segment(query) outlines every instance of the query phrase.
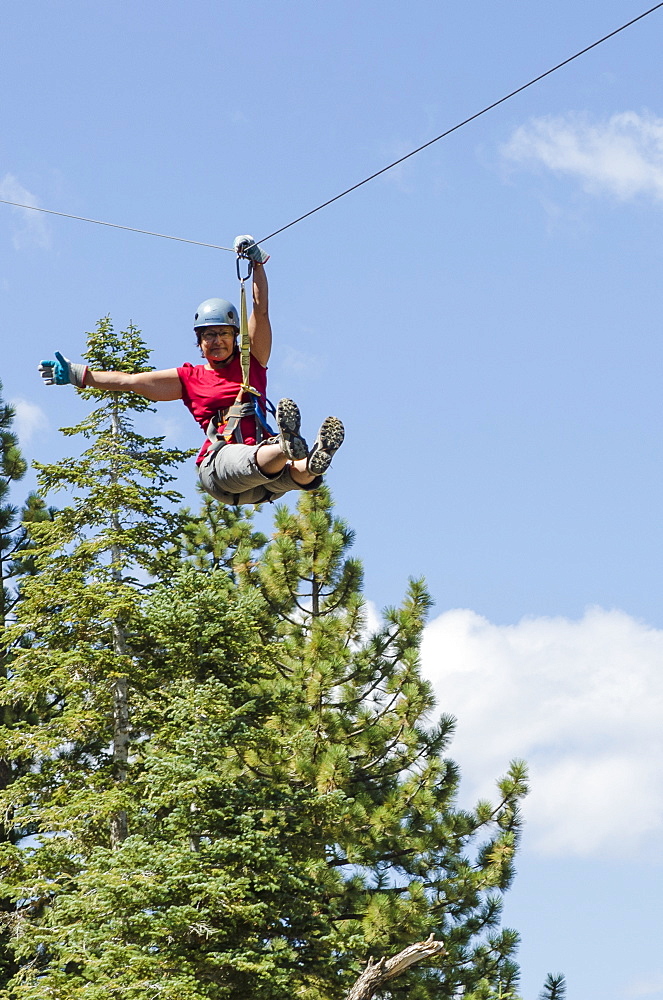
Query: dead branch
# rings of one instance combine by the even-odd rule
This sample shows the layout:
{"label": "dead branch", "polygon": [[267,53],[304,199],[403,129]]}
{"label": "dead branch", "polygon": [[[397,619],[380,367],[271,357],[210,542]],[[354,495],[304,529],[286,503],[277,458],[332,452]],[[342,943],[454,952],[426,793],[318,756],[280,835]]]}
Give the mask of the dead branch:
{"label": "dead branch", "polygon": [[425,959],[443,954],[445,950],[442,942],[436,941],[431,933],[428,939],[408,946],[395,956],[390,959],[382,958],[376,962],[371,956],[366,967],[348,993],[346,1000],[371,1000],[377,990],[385,983],[401,974],[413,965]]}

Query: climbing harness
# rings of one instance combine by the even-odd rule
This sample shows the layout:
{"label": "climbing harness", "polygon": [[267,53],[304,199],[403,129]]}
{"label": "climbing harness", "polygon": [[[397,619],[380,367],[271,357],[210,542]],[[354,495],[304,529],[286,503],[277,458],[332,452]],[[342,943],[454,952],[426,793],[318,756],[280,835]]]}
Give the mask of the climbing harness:
{"label": "climbing harness", "polygon": [[[212,448],[208,454],[212,454],[228,443],[243,443],[241,420],[246,417],[255,417],[255,441],[259,444],[269,438],[276,437],[276,432],[268,425],[266,412],[261,405],[260,392],[250,385],[250,343],[246,301],[245,282],[252,276],[253,266],[251,260],[238,252],[236,263],[237,276],[240,283],[240,317],[239,346],[242,374],[242,382],[235,400],[231,406],[221,410],[211,419],[207,429],[207,435],[212,443]],[[247,260],[248,269],[244,276],[241,272],[241,259]],[[266,399],[266,409],[275,416],[275,407]],[[244,403],[243,397],[246,392],[253,397]]]}

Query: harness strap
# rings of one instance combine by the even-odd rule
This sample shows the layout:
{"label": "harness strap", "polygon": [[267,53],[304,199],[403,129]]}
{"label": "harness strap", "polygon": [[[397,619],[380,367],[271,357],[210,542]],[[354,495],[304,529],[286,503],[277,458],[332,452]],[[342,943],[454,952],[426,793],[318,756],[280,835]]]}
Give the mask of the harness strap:
{"label": "harness strap", "polygon": [[241,288],[240,295],[240,327],[239,344],[241,357],[242,377],[242,390],[250,392],[254,395],[259,396],[259,392],[252,387],[249,382],[250,374],[250,341],[248,327],[248,322],[245,287],[245,280],[241,280],[240,284]]}
{"label": "harness strap", "polygon": [[[260,439],[257,436],[256,440],[261,440],[265,437],[275,437],[276,433],[271,427],[267,421],[266,410],[263,410],[259,397],[255,402],[256,431],[261,433]],[[266,408],[275,418],[276,410],[272,403],[266,398]]]}
{"label": "harness strap", "polygon": [[[240,317],[239,346],[242,374],[242,382],[234,402],[230,407],[218,411],[208,424],[207,435],[211,442],[214,451],[233,440],[237,443],[244,443],[241,428],[241,420],[246,417],[253,416],[255,424],[255,438],[257,443],[261,443],[266,437],[275,437],[275,431],[268,425],[266,414],[261,405],[260,392],[250,385],[250,367],[251,357],[245,287],[245,281],[252,275],[252,264],[249,260],[248,274],[240,275],[240,258],[238,254],[237,265],[237,272],[240,283]],[[266,399],[266,406],[274,416],[276,408]],[[244,402],[244,396],[247,392],[250,396],[249,400]],[[218,428],[224,424],[223,431]]]}
{"label": "harness strap", "polygon": [[[270,426],[258,399],[253,399],[244,403],[236,402],[229,407],[220,410],[211,418],[206,432],[215,452],[234,437],[235,443],[243,443],[243,437],[241,429],[241,419],[253,416],[255,420],[255,434],[256,442],[260,443],[267,438],[276,437],[275,432]],[[271,413],[275,412],[273,405],[267,400],[267,406]],[[218,429],[225,424],[222,434]]]}
{"label": "harness strap", "polygon": [[[243,397],[245,393],[249,393],[256,397],[260,396],[259,391],[252,387],[249,381],[250,375],[250,341],[248,327],[245,287],[245,279],[240,279],[241,290],[240,299],[240,325],[239,344],[242,374],[242,383],[240,387],[234,404],[230,407],[228,419],[223,434],[224,439],[228,444],[234,436],[236,443],[244,443],[239,422],[242,415],[251,415],[241,413],[241,408],[244,404]],[[255,405],[250,413],[255,413]],[[256,430],[258,427],[258,422],[256,422]]]}

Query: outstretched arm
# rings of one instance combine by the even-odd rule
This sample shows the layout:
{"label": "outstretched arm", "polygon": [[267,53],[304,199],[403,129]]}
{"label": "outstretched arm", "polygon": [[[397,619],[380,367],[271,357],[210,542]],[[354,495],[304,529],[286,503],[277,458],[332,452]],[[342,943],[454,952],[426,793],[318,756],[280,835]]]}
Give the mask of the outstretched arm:
{"label": "outstretched arm", "polygon": [[154,401],[164,401],[182,398],[181,384],[176,368],[166,370],[137,373],[91,371],[87,366],[67,360],[59,352],[55,352],[55,360],[42,361],[38,368],[45,385],[61,385],[72,384],[80,388],[89,387],[114,392],[133,392]]}
{"label": "outstretched arm", "polygon": [[128,373],[112,371],[108,372],[95,372],[88,369],[85,379],[85,387],[95,388],[113,392],[132,392],[142,396],[152,401],[168,401],[182,398],[182,390],[177,368],[140,373]]}

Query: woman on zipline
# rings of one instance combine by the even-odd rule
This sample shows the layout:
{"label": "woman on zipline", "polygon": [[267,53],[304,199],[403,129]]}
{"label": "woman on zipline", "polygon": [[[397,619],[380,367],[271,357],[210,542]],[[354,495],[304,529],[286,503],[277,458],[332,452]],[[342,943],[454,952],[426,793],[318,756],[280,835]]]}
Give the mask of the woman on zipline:
{"label": "woman on zipline", "polygon": [[322,478],[343,441],[344,429],[339,418],[326,417],[310,450],[300,432],[300,412],[293,400],[280,399],[275,411],[278,433],[274,434],[266,423],[266,373],[273,340],[268,311],[268,284],[263,264],[269,259],[250,236],[237,237],[234,246],[239,255],[251,261],[253,298],[253,309],[248,322],[250,357],[247,380],[242,368],[238,339],[241,318],[232,303],[218,298],[206,299],[197,309],[193,327],[205,363],[196,366],[186,363],[178,368],[132,374],[114,371],[102,372],[71,362],[56,351],[56,360],[42,361],[38,369],[46,385],[70,384],[113,392],[134,392],[154,402],[181,399],[208,436],[196,460],[201,484],[210,495],[226,504],[253,504],[275,500],[290,490],[313,490],[321,486]]}

